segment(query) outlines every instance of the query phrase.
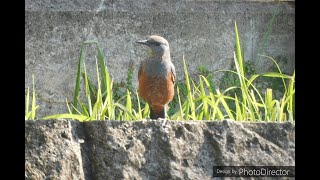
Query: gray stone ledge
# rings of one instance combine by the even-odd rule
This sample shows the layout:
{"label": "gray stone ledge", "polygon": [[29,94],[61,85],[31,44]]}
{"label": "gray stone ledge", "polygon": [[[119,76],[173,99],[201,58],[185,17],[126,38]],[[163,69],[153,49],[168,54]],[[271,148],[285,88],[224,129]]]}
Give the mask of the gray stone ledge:
{"label": "gray stone ledge", "polygon": [[217,165],[278,165],[295,166],[295,125],[289,122],[283,123],[255,123],[237,122],[228,120],[220,121],[165,121],[161,120],[125,121],[95,121],[84,123],[68,120],[49,120],[45,121],[25,121],[25,128],[25,173],[26,179],[133,179],[212,179],[212,166]]}

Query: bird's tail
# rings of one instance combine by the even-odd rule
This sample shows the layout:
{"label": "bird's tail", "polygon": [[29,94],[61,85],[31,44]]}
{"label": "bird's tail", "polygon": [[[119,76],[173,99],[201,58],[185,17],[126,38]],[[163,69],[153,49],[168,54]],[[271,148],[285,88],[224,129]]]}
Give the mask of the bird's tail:
{"label": "bird's tail", "polygon": [[165,118],[166,114],[165,106],[156,105],[152,105],[150,108],[150,119],[152,119]]}

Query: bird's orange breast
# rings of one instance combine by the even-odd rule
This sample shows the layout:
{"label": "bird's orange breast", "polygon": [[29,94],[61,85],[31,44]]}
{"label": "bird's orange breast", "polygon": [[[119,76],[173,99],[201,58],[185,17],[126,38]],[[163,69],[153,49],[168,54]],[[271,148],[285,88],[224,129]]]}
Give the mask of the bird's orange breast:
{"label": "bird's orange breast", "polygon": [[162,106],[168,103],[173,99],[174,93],[174,87],[173,76],[170,72],[166,77],[157,76],[153,76],[151,77],[147,75],[143,72],[142,71],[139,77],[139,95],[140,97],[151,105],[158,105]]}

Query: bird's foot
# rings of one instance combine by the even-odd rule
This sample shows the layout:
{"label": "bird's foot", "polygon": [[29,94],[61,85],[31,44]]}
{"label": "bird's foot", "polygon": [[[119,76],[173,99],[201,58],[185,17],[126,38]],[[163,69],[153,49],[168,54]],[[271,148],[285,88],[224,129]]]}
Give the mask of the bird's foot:
{"label": "bird's foot", "polygon": [[161,127],[165,127],[166,123],[167,123],[167,119],[165,118],[158,118],[158,121],[161,122],[162,121]]}

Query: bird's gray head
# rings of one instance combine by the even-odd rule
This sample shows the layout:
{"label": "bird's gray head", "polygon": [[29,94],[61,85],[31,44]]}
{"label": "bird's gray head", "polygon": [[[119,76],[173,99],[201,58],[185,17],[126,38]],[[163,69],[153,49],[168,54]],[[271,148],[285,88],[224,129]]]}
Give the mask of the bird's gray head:
{"label": "bird's gray head", "polygon": [[155,35],[149,36],[147,40],[142,40],[135,42],[137,43],[149,46],[151,48],[152,54],[152,55],[157,56],[163,56],[165,54],[170,54],[169,44],[167,40],[162,37]]}

